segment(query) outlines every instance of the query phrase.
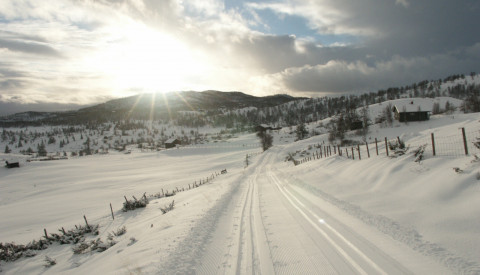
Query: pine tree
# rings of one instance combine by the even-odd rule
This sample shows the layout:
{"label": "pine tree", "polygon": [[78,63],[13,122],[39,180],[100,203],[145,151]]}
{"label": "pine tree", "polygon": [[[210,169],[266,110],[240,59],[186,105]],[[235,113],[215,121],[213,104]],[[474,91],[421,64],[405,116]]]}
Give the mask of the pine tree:
{"label": "pine tree", "polygon": [[262,147],[263,151],[265,151],[269,149],[272,146],[273,142],[273,137],[269,134],[264,131],[261,131],[257,132],[257,136],[261,139],[260,140]]}
{"label": "pine tree", "polygon": [[297,140],[301,140],[305,138],[308,134],[308,132],[304,123],[299,123],[301,124],[297,125],[296,132]]}
{"label": "pine tree", "polygon": [[11,153],[11,150],[8,146],[7,144],[5,147],[5,149],[4,153],[7,154]]}
{"label": "pine tree", "polygon": [[37,151],[39,156],[46,156],[47,154],[47,153],[44,142],[43,143],[43,139],[42,141],[37,147]]}

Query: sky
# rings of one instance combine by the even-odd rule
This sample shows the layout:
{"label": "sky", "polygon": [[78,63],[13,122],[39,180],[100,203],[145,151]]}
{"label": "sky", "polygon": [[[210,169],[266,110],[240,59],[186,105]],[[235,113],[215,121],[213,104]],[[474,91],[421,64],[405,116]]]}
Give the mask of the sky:
{"label": "sky", "polygon": [[206,90],[237,91],[259,96],[282,93],[297,96],[322,96],[370,92],[461,73],[480,72],[480,16],[480,2],[476,0],[273,0],[266,1],[206,0],[1,0],[0,5],[0,114],[30,110],[59,110],[103,102],[110,99],[143,93],[191,90],[199,91]]}

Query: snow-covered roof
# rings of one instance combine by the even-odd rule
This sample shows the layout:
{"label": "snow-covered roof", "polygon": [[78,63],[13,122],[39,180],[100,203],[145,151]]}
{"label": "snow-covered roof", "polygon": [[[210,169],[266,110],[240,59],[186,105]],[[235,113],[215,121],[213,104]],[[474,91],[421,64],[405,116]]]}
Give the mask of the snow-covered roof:
{"label": "snow-covered roof", "polygon": [[164,142],[167,143],[173,143],[179,139],[176,138],[171,138],[166,141]]}
{"label": "snow-covered roof", "polygon": [[272,128],[272,126],[265,124],[260,124],[259,126],[263,127],[264,128]]}
{"label": "snow-covered roof", "polygon": [[426,112],[432,112],[433,108],[433,104],[432,99],[414,98],[415,99],[410,98],[406,98],[398,102],[394,105],[394,110],[395,108],[400,112],[419,112],[417,111]]}

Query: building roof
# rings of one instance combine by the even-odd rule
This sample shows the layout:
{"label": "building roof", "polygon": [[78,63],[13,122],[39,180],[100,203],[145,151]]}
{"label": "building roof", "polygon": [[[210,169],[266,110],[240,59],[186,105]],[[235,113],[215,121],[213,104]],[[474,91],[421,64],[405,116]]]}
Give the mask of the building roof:
{"label": "building roof", "polygon": [[180,141],[176,138],[170,138],[172,139],[168,139],[168,140],[164,142],[167,143],[172,143]]}
{"label": "building roof", "polygon": [[414,99],[406,99],[394,105],[393,110],[395,110],[395,108],[400,112],[432,112],[433,108],[433,104],[431,100],[428,100],[416,98]]}

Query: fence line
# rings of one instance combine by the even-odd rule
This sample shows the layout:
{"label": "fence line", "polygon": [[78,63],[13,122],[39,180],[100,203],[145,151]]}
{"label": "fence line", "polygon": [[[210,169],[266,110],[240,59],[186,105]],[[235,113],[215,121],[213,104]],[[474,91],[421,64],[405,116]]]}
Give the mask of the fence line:
{"label": "fence line", "polygon": [[[445,136],[439,136],[431,133],[430,137],[426,136],[421,138],[414,138],[408,141],[405,146],[411,149],[415,149],[426,144],[425,154],[429,156],[441,156],[446,157],[448,156],[459,157],[467,155],[472,155],[480,153],[480,149],[473,144],[480,141],[480,130],[466,132],[464,128],[459,128],[458,133]],[[399,137],[389,139],[385,136],[384,140],[375,138],[374,142],[342,147],[338,145],[333,145],[317,144],[313,146],[317,148],[312,155],[299,160],[293,160],[295,165],[301,164],[312,160],[324,158],[334,155],[345,156],[350,159],[355,160],[360,160],[377,156],[390,156],[395,153],[391,151],[390,146],[402,142]]]}

